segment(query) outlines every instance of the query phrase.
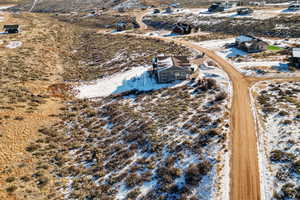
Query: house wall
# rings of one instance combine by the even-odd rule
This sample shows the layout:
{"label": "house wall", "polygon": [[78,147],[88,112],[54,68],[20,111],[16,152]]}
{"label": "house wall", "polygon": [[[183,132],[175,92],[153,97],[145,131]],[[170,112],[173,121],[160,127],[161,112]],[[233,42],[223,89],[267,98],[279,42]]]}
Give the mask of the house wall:
{"label": "house wall", "polygon": [[292,57],[291,61],[292,65],[293,65],[298,68],[300,68],[300,58]]}
{"label": "house wall", "polygon": [[158,82],[162,83],[171,82],[177,80],[186,80],[189,76],[190,73],[186,70],[181,69],[176,67],[172,67],[174,68],[171,68],[158,72],[157,76]]}
{"label": "house wall", "polygon": [[267,50],[267,47],[268,45],[264,43],[260,42],[255,42],[251,45],[250,46],[246,46],[244,42],[243,43],[239,43],[237,47],[238,47],[238,49],[245,51],[249,53],[253,53]]}

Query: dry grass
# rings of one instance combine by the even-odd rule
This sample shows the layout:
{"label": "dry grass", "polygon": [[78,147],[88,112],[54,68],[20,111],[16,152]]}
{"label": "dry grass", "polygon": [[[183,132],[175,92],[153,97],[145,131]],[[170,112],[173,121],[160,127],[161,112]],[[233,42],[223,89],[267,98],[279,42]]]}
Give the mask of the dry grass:
{"label": "dry grass", "polygon": [[[205,159],[205,154],[209,152],[211,145],[225,151],[224,146],[226,135],[220,128],[224,126],[225,113],[222,109],[214,112],[220,118],[216,119],[209,117],[210,108],[215,106],[213,101],[206,105],[207,99],[216,99],[220,89],[213,81],[207,80],[193,85],[188,84],[180,87],[159,90],[141,94],[135,98],[124,98],[120,96],[113,96],[95,101],[79,100],[74,100],[67,103],[60,116],[63,123],[59,123],[54,126],[39,130],[45,137],[28,146],[28,150],[35,156],[37,160],[42,160],[54,168],[52,172],[59,182],[67,177],[72,177],[72,185],[70,196],[78,199],[94,196],[101,199],[114,198],[120,188],[120,184],[124,185],[128,191],[127,196],[133,198],[140,194],[139,188],[146,183],[157,179],[160,184],[144,196],[145,199],[157,199],[170,195],[178,195],[184,198],[192,195],[190,187],[197,187],[204,176],[210,173],[210,169],[216,164]],[[196,176],[191,179],[193,172],[179,165],[190,156],[195,156],[193,163],[197,165]],[[175,180],[180,177],[185,177],[187,183],[184,190],[180,189]],[[193,130],[184,127],[183,123],[192,123]],[[217,105],[224,105],[225,99],[219,97]],[[66,189],[64,184],[57,186],[57,190]],[[193,108],[188,108],[191,103]],[[65,124],[72,124],[70,127]]]}
{"label": "dry grass", "polygon": [[[40,136],[37,132],[39,127],[49,125],[57,121],[56,115],[59,113],[59,99],[52,98],[48,89],[49,85],[61,81],[60,73],[63,71],[61,54],[68,49],[69,42],[69,38],[72,32],[72,28],[66,24],[60,23],[50,18],[46,15],[40,15],[23,13],[21,14],[5,14],[5,21],[1,22],[0,25],[7,24],[20,24],[22,28],[22,32],[18,34],[8,35],[3,35],[1,39],[3,42],[0,47],[1,69],[0,74],[1,78],[0,91],[0,127],[1,131],[0,144],[0,182],[1,186],[0,199],[45,199],[52,196],[54,185],[53,177],[49,173],[51,166],[47,166],[38,162],[34,166],[35,160],[25,148],[33,141],[38,140]],[[9,49],[5,47],[10,41],[21,41],[23,46],[13,49]],[[41,172],[36,176],[32,173],[37,169]]]}
{"label": "dry grass", "polygon": [[92,80],[116,73],[116,72],[125,71],[137,66],[151,63],[151,59],[158,54],[173,55],[189,55],[191,52],[187,49],[174,44],[168,44],[160,40],[150,39],[138,39],[133,36],[113,35],[108,35],[98,34],[94,32],[88,33],[78,33],[78,40],[76,40],[74,45],[75,47],[65,62],[65,71],[63,75],[64,79],[68,81],[87,80]]}

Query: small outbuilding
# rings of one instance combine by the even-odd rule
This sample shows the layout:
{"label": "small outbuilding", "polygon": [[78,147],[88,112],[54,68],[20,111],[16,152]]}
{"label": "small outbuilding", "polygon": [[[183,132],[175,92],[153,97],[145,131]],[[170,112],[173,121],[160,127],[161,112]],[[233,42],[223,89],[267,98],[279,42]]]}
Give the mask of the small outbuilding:
{"label": "small outbuilding", "polygon": [[178,34],[182,35],[186,34],[190,34],[192,30],[192,26],[188,24],[182,23],[177,23],[173,26],[172,31],[173,34]]}
{"label": "small outbuilding", "polygon": [[259,52],[266,51],[269,45],[268,43],[252,36],[246,35],[242,35],[238,37],[237,36],[235,43],[235,47],[239,49],[248,53],[255,53]]}
{"label": "small outbuilding", "polygon": [[152,63],[153,67],[151,73],[154,76],[158,83],[165,83],[172,82],[178,80],[185,80],[189,78],[194,72],[194,70],[189,61],[187,56],[160,56],[153,58]]}
{"label": "small outbuilding", "polygon": [[15,33],[19,33],[19,25],[4,25],[4,27],[3,28],[5,33],[11,34]]}
{"label": "small outbuilding", "polygon": [[300,47],[296,47],[298,48],[292,48],[292,54],[290,58],[290,63],[291,65],[296,67],[296,68],[300,69]]}

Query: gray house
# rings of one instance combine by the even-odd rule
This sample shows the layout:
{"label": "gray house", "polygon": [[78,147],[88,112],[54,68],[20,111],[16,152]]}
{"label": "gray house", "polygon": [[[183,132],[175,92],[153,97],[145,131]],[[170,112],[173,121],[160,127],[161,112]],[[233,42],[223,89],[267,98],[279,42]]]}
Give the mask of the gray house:
{"label": "gray house", "polygon": [[189,78],[194,72],[194,69],[192,68],[187,56],[160,56],[153,58],[152,63],[153,66],[151,74],[155,77],[158,83],[165,83],[172,82],[178,80],[185,80]]}
{"label": "gray house", "polygon": [[246,35],[242,35],[238,37],[237,36],[235,43],[236,48],[237,48],[243,51],[250,53],[255,53],[259,52],[266,51],[269,45],[268,43],[252,36]]}

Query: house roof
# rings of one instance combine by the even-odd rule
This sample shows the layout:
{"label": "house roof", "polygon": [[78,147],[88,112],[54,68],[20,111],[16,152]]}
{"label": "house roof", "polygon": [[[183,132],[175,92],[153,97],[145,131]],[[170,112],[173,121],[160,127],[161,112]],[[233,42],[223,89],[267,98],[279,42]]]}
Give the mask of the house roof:
{"label": "house roof", "polygon": [[293,57],[295,57],[300,58],[300,47],[298,48],[293,48],[292,55],[293,53]]}
{"label": "house roof", "polygon": [[19,27],[19,25],[4,25],[4,27],[2,28],[7,29],[9,28],[14,29],[18,29]]}
{"label": "house roof", "polygon": [[190,66],[190,63],[187,57],[185,56],[173,56],[175,57],[171,57],[173,61],[173,63],[175,66],[182,67],[186,67]]}
{"label": "house roof", "polygon": [[254,40],[255,38],[251,36],[245,35],[240,35],[240,36],[236,38],[236,41],[241,43],[242,42],[248,42]]}
{"label": "house roof", "polygon": [[191,66],[190,62],[189,61],[187,56],[158,56],[157,58],[156,56],[158,68],[159,72],[160,71],[167,69],[174,66],[181,68],[183,68]]}

